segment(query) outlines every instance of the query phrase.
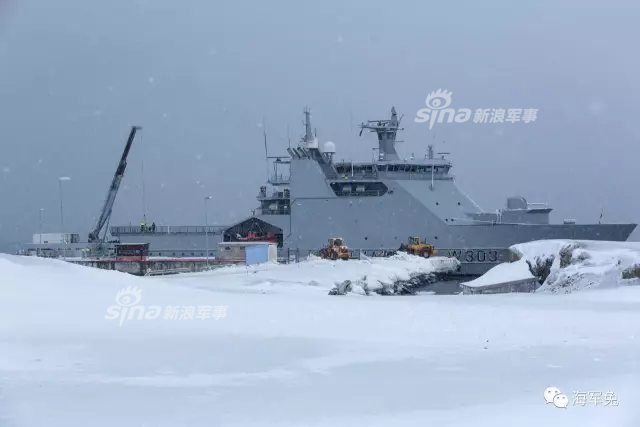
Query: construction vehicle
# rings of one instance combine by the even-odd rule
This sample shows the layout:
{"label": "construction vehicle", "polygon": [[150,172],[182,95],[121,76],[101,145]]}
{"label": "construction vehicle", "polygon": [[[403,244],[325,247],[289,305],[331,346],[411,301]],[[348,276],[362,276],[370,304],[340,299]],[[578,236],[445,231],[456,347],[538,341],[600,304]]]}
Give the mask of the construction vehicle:
{"label": "construction vehicle", "polygon": [[350,260],[350,254],[346,245],[344,245],[342,238],[338,237],[328,238],[328,245],[319,251],[319,256],[324,259],[338,260],[339,259],[346,260]]}
{"label": "construction vehicle", "polygon": [[401,244],[399,251],[407,252],[409,254],[415,255],[427,258],[437,253],[433,246],[425,241],[421,241],[419,236],[413,237],[408,237],[408,244]]}
{"label": "construction vehicle", "polygon": [[127,158],[137,131],[142,128],[138,126],[132,126],[126,145],[119,162],[110,186],[101,212],[94,229],[89,233],[88,240],[91,246],[90,250],[93,256],[100,256],[104,253],[107,230],[113,207],[120,185],[122,181],[127,164]]}

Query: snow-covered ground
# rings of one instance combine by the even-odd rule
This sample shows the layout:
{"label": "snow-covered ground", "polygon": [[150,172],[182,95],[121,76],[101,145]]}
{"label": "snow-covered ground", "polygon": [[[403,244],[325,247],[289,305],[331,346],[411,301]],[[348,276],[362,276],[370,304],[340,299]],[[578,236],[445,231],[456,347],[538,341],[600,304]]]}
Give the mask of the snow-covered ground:
{"label": "snow-covered ground", "polygon": [[[353,269],[353,278],[364,276],[386,278],[407,273],[407,260],[388,261],[386,274],[378,264],[317,261],[289,266],[267,266],[256,269],[228,269],[185,276],[142,278],[36,258],[0,256],[0,423],[1,427],[60,426],[386,426],[639,426],[640,417],[640,286],[564,295],[544,294],[516,294],[468,297],[427,295],[386,297],[327,296],[334,280],[350,279],[337,269]],[[196,317],[206,307],[213,307],[214,318],[165,320],[166,306],[194,307]],[[110,308],[117,316],[122,305],[144,308],[147,317],[154,317],[156,305],[163,311],[156,319],[105,319]],[[553,385],[569,396],[569,408],[561,409],[544,402],[543,391]],[[599,404],[573,405],[573,391],[603,393]],[[614,393],[620,405],[603,405],[607,391]],[[131,285],[130,295],[117,294]]]}

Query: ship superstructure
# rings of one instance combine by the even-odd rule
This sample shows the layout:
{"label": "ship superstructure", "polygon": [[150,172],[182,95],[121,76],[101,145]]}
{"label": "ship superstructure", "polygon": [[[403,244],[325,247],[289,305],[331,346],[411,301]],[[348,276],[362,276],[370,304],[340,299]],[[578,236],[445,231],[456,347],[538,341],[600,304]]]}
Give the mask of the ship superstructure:
{"label": "ship superstructure", "polygon": [[390,119],[369,121],[361,125],[361,131],[373,132],[378,139],[377,159],[366,162],[335,162],[335,144],[328,142],[321,147],[312,132],[310,110],[305,110],[305,134],[298,147],[288,149],[289,157],[276,158],[275,163],[287,167],[287,174],[275,174],[271,181],[272,193],[262,186],[258,198],[260,206],[255,215],[224,231],[224,239],[232,241],[236,235],[254,230],[277,235],[282,247],[298,250],[303,253],[321,248],[329,237],[341,236],[350,248],[375,249],[396,249],[411,236],[419,236],[437,247],[440,254],[458,257],[463,264],[463,274],[480,274],[496,263],[508,260],[508,247],[517,243],[543,239],[627,240],[637,224],[578,224],[569,219],[560,224],[550,224],[552,208],[544,204],[533,204],[519,196],[507,198],[506,207],[490,212],[484,211],[457,186],[451,171],[453,165],[446,157],[446,153],[435,153],[432,145],[424,157],[401,158],[396,150],[396,137],[402,129],[396,110],[392,107]]}

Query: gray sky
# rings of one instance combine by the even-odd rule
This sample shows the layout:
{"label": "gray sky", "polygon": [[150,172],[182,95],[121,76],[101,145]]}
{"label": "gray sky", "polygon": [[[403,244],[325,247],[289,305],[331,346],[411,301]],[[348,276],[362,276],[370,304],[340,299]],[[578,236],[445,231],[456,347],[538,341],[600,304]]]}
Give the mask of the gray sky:
{"label": "gray sky", "polygon": [[11,250],[38,231],[39,208],[44,208],[44,232],[61,231],[57,175],[73,177],[64,184],[65,228],[86,238],[100,209],[132,123],[145,127],[133,148],[123,186],[115,205],[111,225],[139,223],[143,212],[141,184],[143,151],[148,219],[160,224],[203,224],[203,195],[215,196],[208,216],[223,225],[246,217],[256,204],[255,196],[266,177],[261,122],[265,115],[271,153],[285,153],[288,124],[295,144],[302,132],[302,106],[310,106],[320,141],[335,141],[338,158],[369,160],[376,141],[372,133],[357,137],[357,125],[361,120],[385,118],[393,104],[404,119],[405,131],[398,149],[405,154],[423,155],[433,136],[427,125],[412,122],[430,92],[441,88],[453,92],[451,108],[539,108],[538,119],[534,123],[474,124],[435,124],[437,151],[449,151],[460,187],[487,211],[503,206],[507,195],[522,194],[531,202],[550,202],[555,209],[554,221],[572,217],[581,222],[596,222],[603,206],[607,222],[637,222],[640,218],[640,199],[634,195],[638,181],[640,64],[636,43],[640,38],[638,1],[542,0],[533,2],[495,1],[448,2],[355,0],[292,1],[121,0],[0,0],[0,249]]}

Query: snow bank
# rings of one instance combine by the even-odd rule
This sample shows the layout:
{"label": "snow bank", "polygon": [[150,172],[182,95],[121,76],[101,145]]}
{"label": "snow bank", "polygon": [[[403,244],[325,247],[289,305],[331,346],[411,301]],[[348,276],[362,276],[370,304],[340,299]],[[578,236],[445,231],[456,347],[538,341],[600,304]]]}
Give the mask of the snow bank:
{"label": "snow bank", "polygon": [[525,260],[520,260],[515,262],[500,264],[492,268],[483,275],[478,278],[468,282],[463,282],[460,284],[470,287],[481,287],[500,284],[519,280],[532,279],[535,277],[531,272],[528,265]]}
{"label": "snow bank", "polygon": [[607,288],[637,284],[640,276],[640,243],[573,240],[547,240],[520,244],[512,246],[511,250],[523,261],[529,264],[537,276],[541,276],[544,282],[537,292],[544,292],[565,293],[592,288]]}
{"label": "snow bank", "polygon": [[202,273],[190,273],[163,278],[164,281],[202,287],[205,277],[208,289],[253,293],[306,292],[316,293],[320,290],[324,293],[347,281],[353,283],[352,292],[358,294],[366,294],[365,288],[374,292],[392,283],[409,281],[417,275],[426,275],[451,272],[458,268],[459,262],[455,258],[441,257],[432,257],[427,259],[407,254],[398,254],[387,258],[365,258],[360,260],[338,261],[327,260],[312,256],[305,260],[294,264],[286,264],[268,263],[255,266],[229,266]]}

